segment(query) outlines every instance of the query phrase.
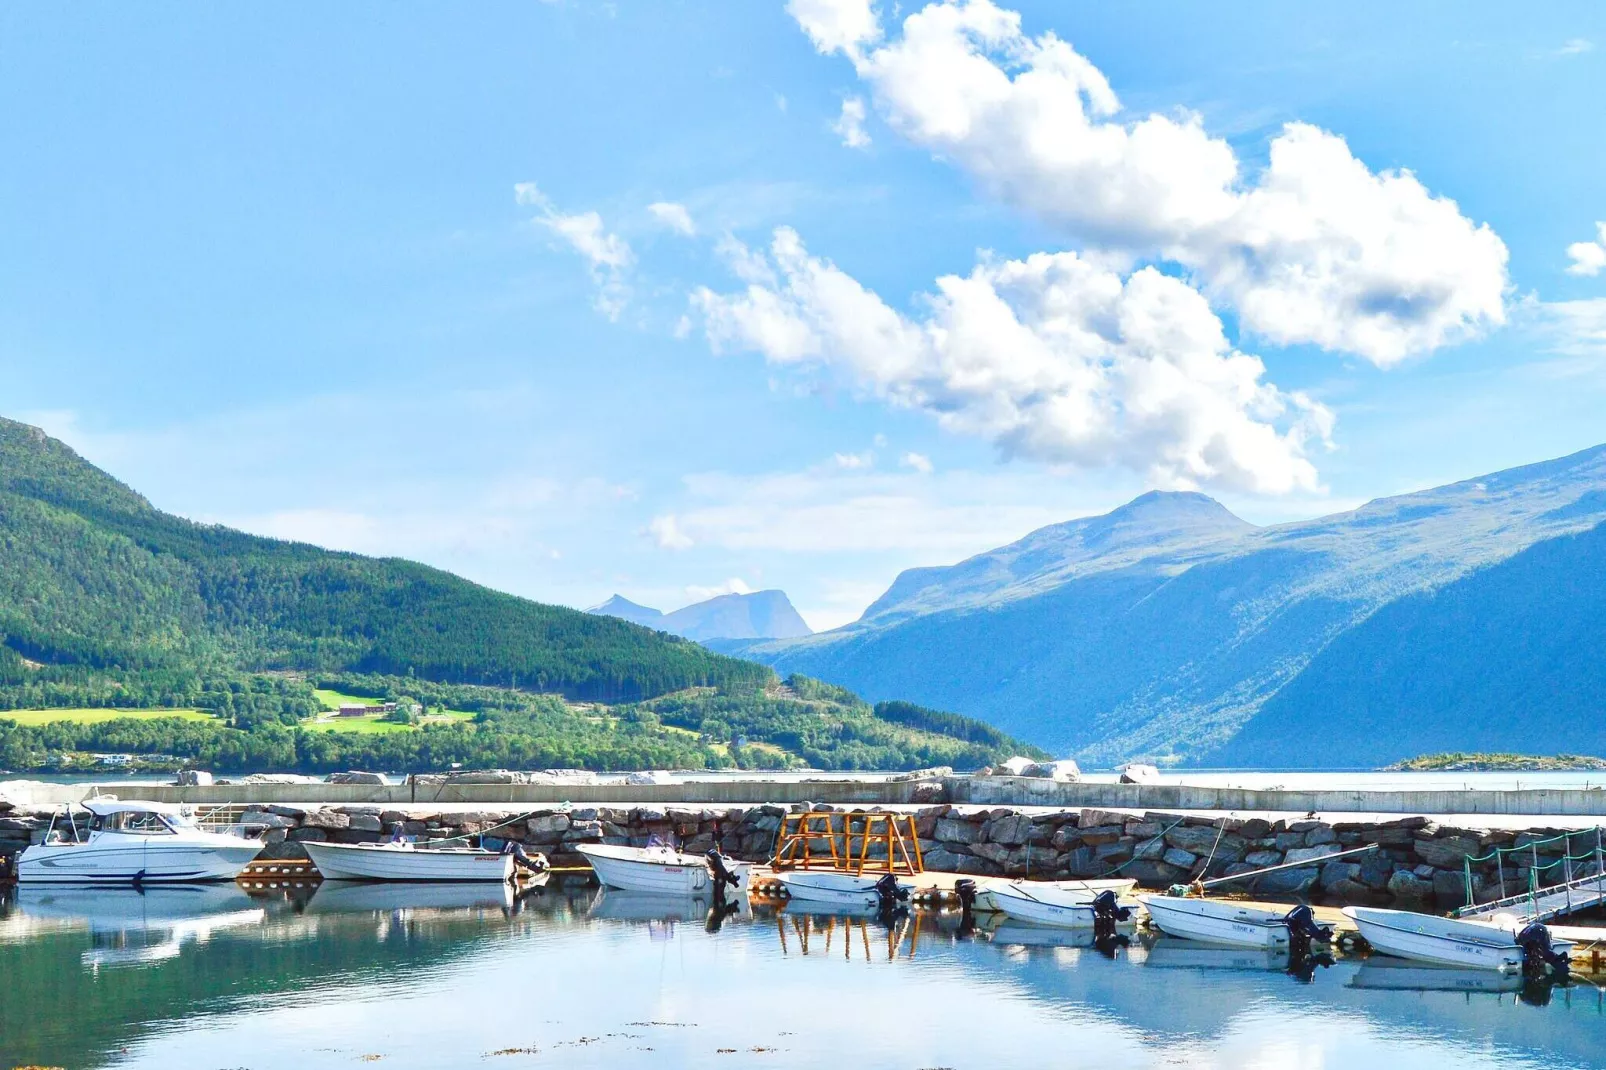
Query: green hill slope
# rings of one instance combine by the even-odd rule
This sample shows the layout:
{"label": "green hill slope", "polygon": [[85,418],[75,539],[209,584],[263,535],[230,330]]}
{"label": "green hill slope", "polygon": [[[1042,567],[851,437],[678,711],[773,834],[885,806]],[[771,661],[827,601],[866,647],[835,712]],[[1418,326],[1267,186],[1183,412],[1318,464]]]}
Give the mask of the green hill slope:
{"label": "green hill slope", "polygon": [[341,670],[406,675],[439,681],[527,687],[580,699],[627,702],[693,686],[759,685],[770,676],[768,670],[626,622],[502,594],[414,562],[338,553],[194,523],[160,512],[139,496],[34,427],[0,419],[0,636],[15,678],[18,655],[43,666],[184,674],[212,670]]}

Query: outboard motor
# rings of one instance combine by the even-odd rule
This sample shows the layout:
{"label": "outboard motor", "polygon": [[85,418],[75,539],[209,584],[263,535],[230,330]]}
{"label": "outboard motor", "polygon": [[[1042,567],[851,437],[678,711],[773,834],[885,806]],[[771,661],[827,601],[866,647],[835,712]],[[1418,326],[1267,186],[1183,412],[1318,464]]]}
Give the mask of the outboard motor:
{"label": "outboard motor", "polygon": [[1556,950],[1552,945],[1548,928],[1542,923],[1532,922],[1516,934],[1515,942],[1523,953],[1523,970],[1526,975],[1533,976],[1544,975],[1547,971],[1561,978],[1567,977],[1570,971],[1570,961],[1567,955]]}
{"label": "outboard motor", "polygon": [[961,909],[960,934],[969,935],[974,930],[974,907],[977,899],[978,889],[975,881],[967,878],[961,878],[955,882],[954,890]]}
{"label": "outboard motor", "polygon": [[1331,927],[1319,925],[1309,905],[1301,904],[1290,910],[1284,919],[1289,932],[1289,959],[1288,972],[1297,979],[1309,984],[1313,979],[1316,966],[1332,965],[1333,959],[1324,951],[1312,954],[1312,943],[1329,944],[1333,935]]}
{"label": "outboard motor", "polygon": [[713,879],[714,887],[714,898],[719,907],[723,907],[726,901],[726,889],[731,888],[739,888],[740,882],[738,876],[730,871],[724,855],[715,847],[706,852],[705,857]]}
{"label": "outboard motor", "polygon": [[900,886],[894,876],[888,873],[876,882],[874,890],[878,898],[878,916],[885,920],[907,911],[906,901],[910,898],[908,890]]}
{"label": "outboard motor", "polygon": [[1091,904],[1094,917],[1094,946],[1107,957],[1113,958],[1115,949],[1130,943],[1129,937],[1116,932],[1117,923],[1129,920],[1132,912],[1130,908],[1119,906],[1115,892],[1106,890],[1096,895]]}

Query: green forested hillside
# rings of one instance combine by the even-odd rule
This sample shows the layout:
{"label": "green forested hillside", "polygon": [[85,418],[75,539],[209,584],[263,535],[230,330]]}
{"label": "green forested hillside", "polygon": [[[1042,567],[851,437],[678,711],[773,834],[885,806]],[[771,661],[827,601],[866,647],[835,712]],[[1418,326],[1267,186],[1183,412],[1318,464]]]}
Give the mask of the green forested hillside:
{"label": "green forested hillside", "polygon": [[637,700],[692,686],[760,685],[769,670],[636,625],[505,595],[416,563],[333,552],[194,523],[157,511],[139,496],[35,428],[0,419],[0,642],[9,651],[0,662],[0,677],[8,684],[89,684],[96,671],[115,683],[148,685],[150,672],[167,676],[171,687],[190,686],[204,671],[339,670],[411,675],[430,680],[503,685],[603,701]]}
{"label": "green forested hillside", "polygon": [[[87,722],[30,715],[26,725],[0,715],[0,769],[82,768],[96,751],[166,756],[155,763],[192,765],[221,771],[584,767],[596,769],[814,766],[881,769],[938,764],[979,766],[1024,748],[977,721],[901,704],[884,715],[849,692],[800,677],[779,689],[771,670],[632,623],[505,595],[413,562],[369,558],[267,539],[169,516],[35,428],[0,419],[0,710],[107,708],[208,710],[216,719],[130,718]],[[422,707],[420,722],[361,733],[305,723],[321,710],[317,687]]]}

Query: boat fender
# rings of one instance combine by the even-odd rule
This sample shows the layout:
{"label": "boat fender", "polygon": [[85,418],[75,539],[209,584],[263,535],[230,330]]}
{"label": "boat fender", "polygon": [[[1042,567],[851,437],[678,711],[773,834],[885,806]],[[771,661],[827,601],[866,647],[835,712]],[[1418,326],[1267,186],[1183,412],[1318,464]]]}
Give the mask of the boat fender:
{"label": "boat fender", "polygon": [[1532,922],[1515,935],[1515,942],[1522,951],[1524,972],[1528,974],[1542,974],[1548,969],[1559,976],[1566,976],[1570,970],[1569,957],[1553,948],[1548,928],[1540,922]]}

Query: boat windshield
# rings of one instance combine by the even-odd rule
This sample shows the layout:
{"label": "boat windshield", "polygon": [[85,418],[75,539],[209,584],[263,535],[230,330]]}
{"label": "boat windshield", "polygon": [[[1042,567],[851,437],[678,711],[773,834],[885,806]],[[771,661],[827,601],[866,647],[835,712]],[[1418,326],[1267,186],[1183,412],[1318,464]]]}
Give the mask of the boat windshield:
{"label": "boat windshield", "polygon": [[121,811],[104,816],[102,827],[109,831],[152,835],[173,834],[183,827],[173,825],[177,815],[171,815],[137,811]]}

